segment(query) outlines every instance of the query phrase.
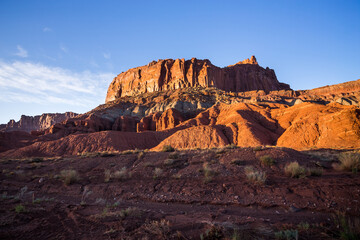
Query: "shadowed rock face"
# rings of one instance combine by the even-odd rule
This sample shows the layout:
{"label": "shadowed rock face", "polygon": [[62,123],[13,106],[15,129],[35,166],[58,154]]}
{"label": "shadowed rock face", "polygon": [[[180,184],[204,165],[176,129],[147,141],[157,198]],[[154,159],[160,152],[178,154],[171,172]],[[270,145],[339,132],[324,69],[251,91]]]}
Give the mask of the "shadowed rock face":
{"label": "shadowed rock face", "polygon": [[154,61],[145,66],[130,69],[114,78],[108,89],[106,99],[106,103],[125,96],[132,96],[144,93],[166,90],[171,90],[189,87],[215,87],[226,91],[237,92],[256,90],[263,90],[266,92],[285,89],[290,89],[289,85],[279,82],[276,77],[274,70],[267,68],[265,69],[259,66],[254,56],[249,59],[238,62],[237,64],[222,68],[215,66],[208,60],[199,60],[193,57],[191,60],[177,59],[176,60],[170,59]]}

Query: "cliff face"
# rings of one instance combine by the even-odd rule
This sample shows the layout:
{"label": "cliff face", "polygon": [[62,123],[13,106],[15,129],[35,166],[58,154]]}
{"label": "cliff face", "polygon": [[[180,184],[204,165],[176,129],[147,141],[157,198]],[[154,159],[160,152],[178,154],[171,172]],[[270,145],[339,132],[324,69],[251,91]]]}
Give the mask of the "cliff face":
{"label": "cliff face", "polygon": [[10,120],[7,124],[2,124],[1,127],[0,131],[23,131],[30,132],[36,130],[42,130],[48,128],[56,123],[58,123],[73,117],[77,116],[78,114],[71,112],[67,112],[65,113],[48,113],[40,115],[34,116],[30,116],[22,115],[19,121],[17,123],[14,119]]}
{"label": "cliff face", "polygon": [[167,90],[171,90],[189,87],[215,87],[226,91],[237,92],[256,90],[263,90],[267,92],[275,90],[290,89],[289,85],[278,82],[274,70],[267,68],[265,69],[259,66],[254,55],[251,59],[247,59],[236,64],[227,67],[221,68],[215,66],[208,60],[199,60],[193,57],[191,60],[177,59],[176,60],[170,59],[154,61],[145,66],[130,69],[114,78],[108,89],[106,99],[106,103],[125,96],[133,96],[143,93]]}

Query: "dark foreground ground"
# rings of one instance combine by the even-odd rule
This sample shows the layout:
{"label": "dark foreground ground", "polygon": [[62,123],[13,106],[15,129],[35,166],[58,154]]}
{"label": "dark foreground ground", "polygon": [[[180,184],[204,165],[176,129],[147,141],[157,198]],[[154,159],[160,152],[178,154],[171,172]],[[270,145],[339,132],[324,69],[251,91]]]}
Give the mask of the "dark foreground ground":
{"label": "dark foreground ground", "polygon": [[[302,152],[281,148],[225,148],[223,149],[195,150],[172,152],[156,152],[130,151],[119,154],[86,154],[82,156],[22,159],[3,159],[0,163],[0,214],[0,239],[342,239],[358,239],[360,231],[360,174],[337,170],[332,167],[337,161],[339,152],[334,150],[322,150]],[[297,178],[287,177],[284,171],[286,164],[295,161],[307,169]],[[267,173],[263,177],[260,172]]]}

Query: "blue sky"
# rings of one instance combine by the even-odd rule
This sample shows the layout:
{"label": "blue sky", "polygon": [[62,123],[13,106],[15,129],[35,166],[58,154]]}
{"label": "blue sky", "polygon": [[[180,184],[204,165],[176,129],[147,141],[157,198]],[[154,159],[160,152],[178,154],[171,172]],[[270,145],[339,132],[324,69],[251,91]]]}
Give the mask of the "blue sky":
{"label": "blue sky", "polygon": [[153,60],[169,58],[209,58],[213,64],[221,67],[229,65],[254,55],[261,66],[273,68],[279,80],[289,84],[294,90],[307,89],[359,79],[360,75],[360,1],[342,0],[312,1],[305,0],[221,1],[112,1],[108,0],[100,1],[48,1],[23,1],[1,0],[0,8],[0,123],[4,123],[12,119],[18,120],[21,114],[34,115],[46,112],[59,112],[72,111],[83,113],[104,102],[107,87],[116,75],[133,67],[144,65]]}

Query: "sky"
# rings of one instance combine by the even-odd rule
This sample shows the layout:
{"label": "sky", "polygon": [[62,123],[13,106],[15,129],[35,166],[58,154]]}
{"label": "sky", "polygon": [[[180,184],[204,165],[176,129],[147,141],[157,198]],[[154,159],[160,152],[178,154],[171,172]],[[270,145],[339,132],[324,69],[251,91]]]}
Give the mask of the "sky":
{"label": "sky", "polygon": [[70,111],[84,113],[99,105],[104,103],[108,86],[116,75],[130,68],[145,65],[153,60],[170,58],[201,59],[209,59],[215,66],[224,67],[255,55],[260,65],[274,69],[279,81],[287,83],[295,90],[308,89],[360,79],[360,0],[280,0],[194,1],[138,1],[46,0],[41,1],[37,0],[0,0],[0,123],[5,123],[12,119],[18,120],[22,114],[27,115]]}

